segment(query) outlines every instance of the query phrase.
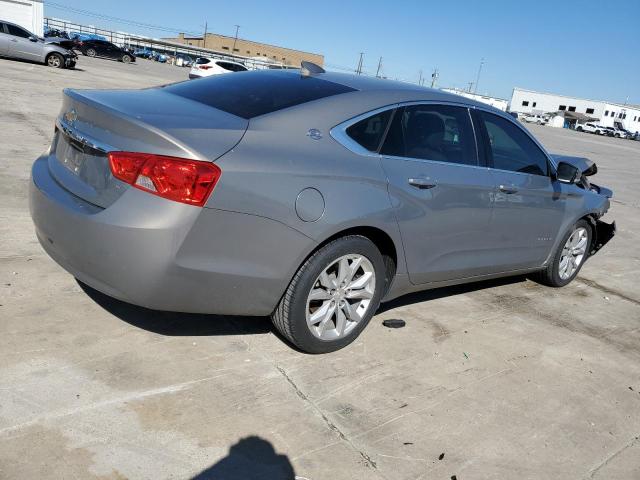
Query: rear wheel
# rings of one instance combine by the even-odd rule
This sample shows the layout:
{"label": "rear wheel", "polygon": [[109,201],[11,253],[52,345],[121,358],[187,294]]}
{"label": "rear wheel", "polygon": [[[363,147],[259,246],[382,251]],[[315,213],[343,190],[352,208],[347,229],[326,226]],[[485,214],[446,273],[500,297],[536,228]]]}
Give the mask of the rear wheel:
{"label": "rear wheel", "polygon": [[64,59],[62,55],[58,53],[52,53],[47,56],[46,60],[46,64],[50,67],[57,68],[63,68],[64,66]]}
{"label": "rear wheel", "polygon": [[561,287],[567,285],[576,277],[582,266],[588,257],[591,244],[592,234],[591,227],[587,221],[583,220],[579,220],[564,236],[559,245],[551,261],[546,269],[538,273],[537,279],[543,284],[554,287]]}
{"label": "rear wheel", "polygon": [[131,62],[131,57],[128,55],[123,55],[121,61],[122,59],[122,62],[127,64]]}
{"label": "rear wheel", "polygon": [[90,48],[86,50],[85,54],[90,57],[95,57],[97,54],[96,50],[92,48]]}
{"label": "rear wheel", "polygon": [[340,238],[324,246],[315,253],[299,268],[272,316],[273,323],[280,333],[298,348],[309,353],[327,353],[344,347],[357,338],[375,313],[379,305],[385,281],[385,266],[382,255],[376,246],[368,238],[353,235]]}

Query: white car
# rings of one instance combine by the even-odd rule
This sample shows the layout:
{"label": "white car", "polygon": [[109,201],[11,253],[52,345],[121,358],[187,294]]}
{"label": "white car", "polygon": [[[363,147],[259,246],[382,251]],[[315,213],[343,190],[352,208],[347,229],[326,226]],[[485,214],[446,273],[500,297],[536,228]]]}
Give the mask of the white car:
{"label": "white car", "polygon": [[595,134],[602,135],[606,134],[605,129],[602,127],[593,123],[587,123],[583,124],[579,124],[576,126],[576,130],[581,132],[585,132]]}
{"label": "white car", "polygon": [[211,58],[197,58],[190,71],[189,78],[192,79],[215,75],[243,71],[248,71],[247,67],[239,63],[230,61]]}
{"label": "white car", "polygon": [[539,125],[545,125],[548,123],[548,119],[545,117],[541,115],[535,114],[532,114],[528,115],[523,115],[522,120],[528,123],[535,123]]}

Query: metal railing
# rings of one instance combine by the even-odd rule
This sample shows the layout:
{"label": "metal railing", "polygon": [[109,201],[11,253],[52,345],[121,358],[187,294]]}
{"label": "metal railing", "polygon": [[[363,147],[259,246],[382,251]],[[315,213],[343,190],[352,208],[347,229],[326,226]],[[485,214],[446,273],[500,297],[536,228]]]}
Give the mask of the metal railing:
{"label": "metal railing", "polygon": [[269,68],[279,64],[271,62],[224,53],[204,48],[192,46],[166,40],[150,38],[146,36],[100,28],[90,25],[84,25],[58,18],[44,17],[44,24],[46,28],[64,31],[68,34],[74,33],[100,35],[112,43],[125,48],[140,49],[146,49],[172,57],[181,54],[191,56],[194,60],[198,57],[205,57],[237,62],[241,63],[251,69]]}

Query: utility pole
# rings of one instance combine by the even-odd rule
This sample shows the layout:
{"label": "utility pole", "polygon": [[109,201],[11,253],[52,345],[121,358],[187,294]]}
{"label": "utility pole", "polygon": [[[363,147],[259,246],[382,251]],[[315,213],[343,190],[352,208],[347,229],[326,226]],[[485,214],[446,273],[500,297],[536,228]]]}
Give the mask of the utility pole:
{"label": "utility pole", "polygon": [[360,55],[358,65],[356,70],[356,74],[360,75],[362,72],[363,62],[363,58],[364,52],[360,52]]}
{"label": "utility pole", "polygon": [[434,88],[436,84],[437,80],[439,76],[438,70],[439,69],[435,68],[433,73],[432,74],[431,88]]}
{"label": "utility pole", "polygon": [[382,57],[380,57],[376,73],[376,78],[379,78],[379,76],[382,66]]}
{"label": "utility pole", "polygon": [[422,70],[419,71],[419,76],[418,85],[422,85],[422,79],[423,81],[422,74]]}
{"label": "utility pole", "polygon": [[235,25],[236,29],[235,34],[234,41],[232,49],[232,55],[235,50],[238,37],[238,33],[239,31],[240,25]]}
{"label": "utility pole", "polygon": [[478,85],[482,68],[484,64],[484,56],[481,60],[479,67],[475,84],[474,93],[474,94],[477,93]]}
{"label": "utility pole", "polygon": [[468,92],[471,93],[472,88],[474,84],[474,82],[468,82],[469,87],[468,88]]}
{"label": "utility pole", "polygon": [[209,22],[205,21],[204,33],[203,40],[203,48],[206,48],[206,41],[207,33],[208,23]]}

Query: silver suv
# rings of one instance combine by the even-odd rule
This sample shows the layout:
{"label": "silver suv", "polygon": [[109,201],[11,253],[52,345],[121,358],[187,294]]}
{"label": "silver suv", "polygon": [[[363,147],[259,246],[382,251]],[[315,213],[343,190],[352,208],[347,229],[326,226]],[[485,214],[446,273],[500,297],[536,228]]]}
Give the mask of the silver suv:
{"label": "silver suv", "polygon": [[0,20],[0,57],[7,57],[43,63],[49,66],[57,68],[74,68],[76,63],[77,57],[75,53],[55,44],[47,43],[41,38],[21,27],[15,24]]}

